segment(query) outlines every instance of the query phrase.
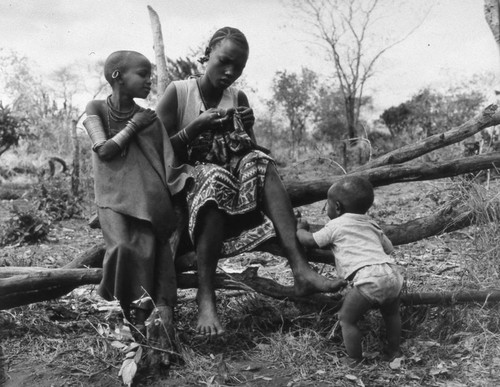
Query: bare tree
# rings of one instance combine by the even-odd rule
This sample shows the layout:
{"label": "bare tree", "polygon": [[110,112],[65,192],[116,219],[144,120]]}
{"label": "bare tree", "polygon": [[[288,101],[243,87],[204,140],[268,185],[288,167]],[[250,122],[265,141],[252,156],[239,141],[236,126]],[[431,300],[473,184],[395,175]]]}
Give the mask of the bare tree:
{"label": "bare tree", "polygon": [[408,37],[416,28],[414,28],[402,37],[387,41],[379,36],[381,24],[384,20],[382,7],[388,3],[380,0],[292,0],[292,8],[304,17],[295,19],[301,20],[307,24],[306,32],[314,38],[315,42],[325,49],[333,65],[334,76],[338,81],[343,98],[348,135],[349,139],[355,139],[366,83],[373,76],[375,64],[385,52]]}
{"label": "bare tree", "polygon": [[[498,48],[498,52],[500,55],[500,0],[484,0],[484,8],[485,18],[491,30],[496,43]],[[500,94],[498,90],[494,92],[498,95]]]}
{"label": "bare tree", "polygon": [[169,78],[167,70],[167,66],[163,39],[161,25],[159,17],[156,11],[152,7],[148,5],[147,7],[148,9],[153,35],[154,48],[156,60],[157,74],[158,79],[157,82],[158,95],[162,96],[169,82]]}

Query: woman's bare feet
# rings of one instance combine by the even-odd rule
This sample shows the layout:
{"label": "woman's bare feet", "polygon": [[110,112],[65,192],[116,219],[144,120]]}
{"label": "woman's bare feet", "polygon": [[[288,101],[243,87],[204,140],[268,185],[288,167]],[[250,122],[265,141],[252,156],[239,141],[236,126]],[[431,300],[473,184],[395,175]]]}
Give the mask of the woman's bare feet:
{"label": "woman's bare feet", "polygon": [[225,330],[222,325],[218,317],[216,309],[216,305],[215,296],[200,294],[200,290],[197,295],[198,309],[199,309],[198,316],[198,320],[196,329],[200,335],[211,337],[218,336],[224,334]]}
{"label": "woman's bare feet", "polygon": [[346,286],[347,282],[343,279],[339,278],[329,279],[321,275],[309,267],[295,273],[294,274],[294,283],[295,291],[298,296],[303,296],[320,292],[336,292]]}

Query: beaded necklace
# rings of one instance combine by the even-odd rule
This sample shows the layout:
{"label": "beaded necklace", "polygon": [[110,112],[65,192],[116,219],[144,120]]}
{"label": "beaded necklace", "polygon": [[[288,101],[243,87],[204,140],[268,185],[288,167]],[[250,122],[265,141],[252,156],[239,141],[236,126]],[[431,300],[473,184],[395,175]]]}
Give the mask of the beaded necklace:
{"label": "beaded necklace", "polygon": [[111,120],[117,123],[127,121],[131,119],[137,111],[139,107],[135,102],[131,109],[129,111],[123,112],[113,107],[111,100],[111,95],[109,95],[106,100],[107,108],[108,106],[107,113],[108,128],[110,132],[114,132],[111,128],[110,122]]}

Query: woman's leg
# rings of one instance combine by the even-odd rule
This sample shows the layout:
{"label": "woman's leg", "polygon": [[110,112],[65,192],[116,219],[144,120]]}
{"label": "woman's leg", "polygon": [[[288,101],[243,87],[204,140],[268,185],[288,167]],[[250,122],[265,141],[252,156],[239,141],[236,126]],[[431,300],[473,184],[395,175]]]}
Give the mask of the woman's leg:
{"label": "woman's leg", "polygon": [[224,329],[217,315],[214,281],[218,260],[220,256],[224,237],[225,216],[224,213],[214,206],[210,206],[203,208],[202,212],[198,215],[198,222],[195,244],[198,268],[198,284],[197,301],[199,310],[198,317],[197,329],[200,334],[208,336],[214,336],[224,333]]}
{"label": "woman's leg", "polygon": [[294,284],[297,295],[304,295],[316,292],[331,292],[336,291],[345,285],[345,281],[339,279],[331,280],[324,277],[319,274],[310,267],[307,261],[305,253],[296,236],[296,219],[293,213],[293,209],[287,192],[283,185],[274,165],[269,164],[267,168],[264,189],[264,211],[274,224],[276,232],[290,264],[294,277]]}

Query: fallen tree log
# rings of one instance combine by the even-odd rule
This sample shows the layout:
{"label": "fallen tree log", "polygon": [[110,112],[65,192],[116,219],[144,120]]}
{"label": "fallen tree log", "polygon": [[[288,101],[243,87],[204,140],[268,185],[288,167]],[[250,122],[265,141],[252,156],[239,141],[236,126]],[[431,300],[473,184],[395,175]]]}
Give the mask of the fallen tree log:
{"label": "fallen tree log", "polygon": [[[357,172],[349,173],[349,176],[363,176],[370,180],[374,187],[384,186],[397,183],[441,179],[441,178],[452,177],[468,173],[477,172],[487,169],[496,168],[496,164],[500,165],[500,152],[486,154],[445,161],[429,163],[424,162],[420,163],[408,164],[387,165]],[[325,200],[328,189],[332,184],[344,176],[334,176],[330,180],[322,179],[313,179],[300,182],[297,181],[285,183],[286,188],[294,207],[310,204],[318,201]]]}
{"label": "fallen tree log", "polygon": [[[9,291],[8,293],[0,292],[0,309],[5,309],[20,305],[18,301],[23,300],[27,303],[33,303],[32,298],[50,294],[53,284],[63,284],[73,288],[90,284],[98,284],[102,277],[102,269],[56,269],[49,272],[43,268],[26,268],[28,274],[20,275],[5,279],[0,279],[0,289]],[[288,300],[298,303],[304,303],[322,308],[338,310],[342,302],[342,297],[338,294],[331,295],[317,294],[301,297],[294,294],[293,287],[280,285],[273,280],[261,277],[257,275],[258,267],[251,267],[240,273],[225,273],[217,274],[215,278],[215,288],[220,289],[227,289],[252,291],[281,300]],[[442,292],[422,293],[409,293],[402,295],[402,303],[406,305],[443,305],[461,303],[479,302],[483,303],[500,301],[500,289],[481,291]],[[189,289],[198,287],[198,278],[196,274],[179,274],[177,278],[178,288]]]}
{"label": "fallen tree log", "polygon": [[500,111],[497,105],[492,104],[486,107],[480,114],[458,127],[449,130],[426,138],[413,144],[408,145],[387,153],[359,167],[356,171],[361,171],[389,164],[399,164],[416,158],[435,150],[461,141],[473,135],[486,128],[500,124]]}
{"label": "fallen tree log", "polygon": [[[102,269],[60,269],[48,270],[44,268],[32,268],[24,268],[24,273],[7,278],[0,278],[0,310],[60,297],[61,295],[54,296],[54,292],[58,293],[62,288],[69,289],[67,293],[76,288],[84,285],[99,284],[102,278]],[[215,278],[215,285],[217,289],[251,290],[278,299],[287,299],[291,301],[316,304],[323,307],[337,307],[340,297],[339,295],[330,296],[323,294],[315,294],[305,297],[295,296],[293,287],[281,285],[274,281],[257,275],[258,267],[251,267],[240,273],[224,274],[217,274]],[[178,289],[198,288],[198,278],[196,274],[181,274],[177,275]],[[7,269],[0,267],[0,273]],[[16,271],[22,273],[22,267]]]}
{"label": "fallen tree log", "polygon": [[403,294],[401,298],[402,303],[406,305],[447,305],[463,303],[471,303],[475,302],[479,303],[500,302],[500,290],[494,289],[495,290],[475,291],[445,292],[436,292],[414,293]]}

